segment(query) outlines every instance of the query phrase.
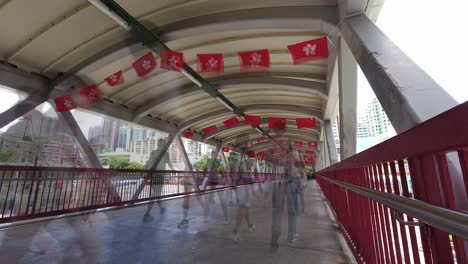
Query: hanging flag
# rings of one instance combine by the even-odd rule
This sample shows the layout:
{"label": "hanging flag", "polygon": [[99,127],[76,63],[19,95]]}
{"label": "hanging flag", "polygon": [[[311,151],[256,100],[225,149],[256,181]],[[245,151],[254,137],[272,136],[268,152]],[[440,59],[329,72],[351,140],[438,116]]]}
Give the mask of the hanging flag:
{"label": "hanging flag", "polygon": [[256,127],[260,125],[260,118],[259,116],[249,115],[245,114],[244,117],[244,122],[246,125],[250,125]]}
{"label": "hanging flag", "polygon": [[105,79],[106,83],[110,86],[116,86],[122,84],[124,82],[123,73],[121,70],[106,78]]}
{"label": "hanging flag", "polygon": [[58,97],[54,99],[56,107],[56,111],[59,112],[64,112],[69,111],[73,109],[77,108],[77,105],[71,96],[67,95],[59,97]]}
{"label": "hanging flag", "polygon": [[238,125],[240,122],[237,118],[237,117],[233,116],[235,117],[229,118],[231,119],[226,120],[223,122],[227,128],[230,128]]}
{"label": "hanging flag", "polygon": [[306,154],[315,155],[315,152],[312,150],[306,150]]}
{"label": "hanging flag", "polygon": [[257,153],[257,156],[262,156],[260,157],[266,156],[266,151],[261,151]]}
{"label": "hanging flag", "polygon": [[276,153],[277,152],[277,148],[273,148],[269,150],[271,153]]}
{"label": "hanging flag", "polygon": [[235,144],[233,146],[234,151],[235,149],[236,151],[239,147],[239,145]]}
{"label": "hanging flag", "polygon": [[255,158],[256,156],[254,152],[250,151],[247,153],[249,159],[250,158]]}
{"label": "hanging flag", "polygon": [[90,105],[95,103],[101,100],[103,96],[103,95],[99,88],[94,84],[94,85],[89,86],[80,90],[79,95],[80,93],[80,99],[82,104],[86,106],[86,105]]}
{"label": "hanging flag", "polygon": [[261,161],[264,159],[262,156],[257,156],[257,158],[260,162]]}
{"label": "hanging flag", "polygon": [[228,147],[223,147],[223,152],[229,152],[230,150],[230,148]]}
{"label": "hanging flag", "polygon": [[154,57],[152,52],[149,52],[134,62],[133,61],[132,65],[136,72],[139,77],[143,77],[144,76],[153,70],[157,65],[157,63]]}
{"label": "hanging flag", "polygon": [[317,142],[309,142],[308,145],[308,147],[312,147],[317,148],[318,146]]}
{"label": "hanging flag", "polygon": [[288,145],[288,141],[286,140],[282,140],[281,143],[283,146],[287,146]]}
{"label": "hanging flag", "polygon": [[281,130],[285,129],[286,124],[286,120],[285,118],[281,118],[269,117],[268,120],[269,127],[270,129]]}
{"label": "hanging flag", "polygon": [[186,131],[182,133],[184,137],[189,139],[193,138],[193,137],[195,133],[191,131]]}
{"label": "hanging flag", "polygon": [[294,143],[298,148],[302,148],[303,144],[301,141],[294,141]]}
{"label": "hanging flag", "polygon": [[266,139],[262,138],[258,138],[256,141],[258,142],[256,143],[260,143],[264,141]]}
{"label": "hanging flag", "polygon": [[251,148],[253,145],[253,143],[249,141],[248,143],[247,141],[247,148]]}
{"label": "hanging flag", "polygon": [[220,73],[224,72],[224,65],[223,56],[220,52],[215,54],[197,54],[198,60],[198,72],[203,73]]}
{"label": "hanging flag", "polygon": [[268,71],[268,70],[270,66],[270,58],[268,49],[263,49],[261,50],[256,50],[252,51],[240,52],[239,53],[241,68],[242,70],[247,71]]}
{"label": "hanging flag", "polygon": [[203,132],[205,136],[206,136],[216,133],[217,131],[218,130],[216,125],[213,125],[202,129]]}
{"label": "hanging flag", "polygon": [[328,58],[328,41],[326,37],[322,37],[324,38],[320,38],[303,42],[288,46],[289,51],[292,57],[295,64],[299,64],[310,60]]}
{"label": "hanging flag", "polygon": [[298,129],[307,128],[312,128],[316,126],[316,122],[315,118],[296,118],[296,124]]}
{"label": "hanging flag", "polygon": [[184,63],[184,58],[183,53],[173,51],[165,50],[164,49],[160,51],[161,63],[161,68],[172,71],[179,71],[179,72],[183,69]]}

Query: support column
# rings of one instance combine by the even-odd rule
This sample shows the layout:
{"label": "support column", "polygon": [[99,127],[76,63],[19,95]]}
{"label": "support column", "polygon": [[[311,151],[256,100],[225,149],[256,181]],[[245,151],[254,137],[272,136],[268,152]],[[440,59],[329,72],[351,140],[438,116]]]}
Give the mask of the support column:
{"label": "support column", "polygon": [[445,111],[457,105],[456,101],[440,86],[387,37],[365,14],[344,19],[341,28],[342,36],[346,41],[360,66],[397,133],[405,131],[428,119]]}
{"label": "support column", "polygon": [[223,150],[220,154],[222,163],[224,168],[225,168],[225,170],[228,174],[230,171],[229,165],[228,163],[224,152]]}
{"label": "support column", "polygon": [[167,152],[170,146],[174,140],[176,138],[177,134],[176,132],[173,132],[168,135],[168,136],[165,144],[163,148],[157,153],[153,156],[153,154],[147,162],[145,168],[149,170],[155,170],[162,159]]}
{"label": "support column", "polygon": [[[189,158],[184,145],[182,139],[180,135],[177,135],[175,139],[177,144],[178,144],[179,149],[182,154],[182,156],[184,163],[186,167],[189,171],[194,171],[191,163],[190,162]],[[200,189],[197,183],[197,179],[195,173],[192,173],[193,184],[195,189],[195,191],[200,191]]]}
{"label": "support column", "polygon": [[208,169],[207,167],[208,172],[211,172],[213,169],[216,163],[217,158],[219,154],[222,144],[221,142],[217,144],[215,148],[216,148],[216,150],[211,152],[211,157],[208,164]]}
{"label": "support column", "polygon": [[339,54],[338,53],[339,79],[339,122],[340,144],[340,148],[341,160],[345,159],[355,154],[356,154],[357,120],[357,63],[355,60],[351,51],[343,38],[341,37],[338,44]]}
{"label": "support column", "polygon": [[71,112],[57,112],[57,115],[61,122],[67,126],[72,134],[75,138],[77,142],[81,152],[87,160],[92,168],[102,168],[101,164],[97,157],[96,153],[94,151],[91,147],[88,141],[81,130],[78,124],[73,116]]}
{"label": "support column", "polygon": [[0,129],[17,119],[24,115],[46,101],[46,99],[42,96],[29,95],[26,99],[22,100],[24,101],[19,102],[10,108],[0,114]]}
{"label": "support column", "polygon": [[329,158],[329,165],[332,165],[338,162],[338,157],[334,139],[331,125],[330,120],[326,120],[324,123],[324,127],[325,133],[326,142]]}

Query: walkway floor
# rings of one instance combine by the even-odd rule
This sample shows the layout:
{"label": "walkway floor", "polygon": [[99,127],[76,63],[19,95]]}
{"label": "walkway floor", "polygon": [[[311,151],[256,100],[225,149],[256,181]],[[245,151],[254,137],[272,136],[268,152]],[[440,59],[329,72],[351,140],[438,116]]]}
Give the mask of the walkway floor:
{"label": "walkway floor", "polygon": [[[252,191],[250,213],[256,229],[250,233],[244,221],[239,232],[242,241],[236,242],[230,237],[237,207],[228,207],[229,223],[225,225],[218,195],[226,195],[226,191],[216,193],[208,215],[193,196],[190,201],[189,224],[181,228],[177,227],[183,216],[182,199],[167,200],[162,203],[166,209],[162,211],[156,203],[151,212],[153,219],[143,218],[148,205],[143,205],[120,210],[114,210],[15,227],[0,230],[0,263],[177,263],[231,263],[235,264],[246,263],[258,264],[263,263],[347,263],[338,239],[338,231],[332,224],[315,182],[310,182],[305,189],[305,211],[299,218],[299,238],[294,244],[286,241],[287,225],[287,216],[285,212],[282,221],[282,235],[279,241],[279,249],[270,248],[272,213],[272,183],[263,183],[261,193],[258,185],[247,187]],[[203,197],[208,201],[209,193]]]}

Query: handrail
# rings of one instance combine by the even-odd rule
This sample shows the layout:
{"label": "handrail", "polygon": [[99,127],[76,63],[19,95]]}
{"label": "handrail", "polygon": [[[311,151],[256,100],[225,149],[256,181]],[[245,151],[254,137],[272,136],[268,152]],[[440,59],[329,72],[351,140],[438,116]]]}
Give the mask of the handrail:
{"label": "handrail", "polygon": [[396,195],[380,191],[377,191],[351,184],[331,179],[323,176],[318,176],[322,179],[341,187],[366,197],[398,211],[418,219],[420,221],[428,225],[436,227],[452,234],[457,235],[468,241],[468,214],[451,210],[436,206],[417,200]]}

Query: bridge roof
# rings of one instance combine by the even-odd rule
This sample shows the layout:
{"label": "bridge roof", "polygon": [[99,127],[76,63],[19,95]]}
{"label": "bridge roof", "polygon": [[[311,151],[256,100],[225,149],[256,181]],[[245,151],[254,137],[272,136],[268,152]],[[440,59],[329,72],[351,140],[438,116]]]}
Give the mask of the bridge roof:
{"label": "bridge roof", "polygon": [[[293,122],[295,117],[315,117],[319,126],[328,97],[327,76],[334,61],[337,15],[336,0],[291,0],[287,1],[269,0],[247,0],[225,1],[212,0],[176,1],[171,0],[161,1],[134,0],[130,1],[117,1],[122,7],[155,33],[173,50],[183,52],[187,64],[196,69],[196,53],[223,53],[225,60],[225,73],[204,76],[227,98],[246,113],[269,117],[288,117],[287,131],[277,136],[304,141],[318,140],[320,129],[297,130]],[[71,87],[79,88],[94,83],[98,84],[105,96],[105,102],[89,107],[91,111],[169,132],[174,130],[181,131],[188,129],[200,132],[202,128],[211,125],[223,126],[221,122],[235,115],[219,102],[194,84],[181,73],[163,70],[159,68],[143,78],[137,77],[131,66],[132,62],[149,51],[120,26],[85,0],[66,1],[58,0],[36,1],[14,0],[2,0],[0,4],[0,58],[28,72],[35,72],[52,79],[63,73],[60,84],[49,94],[53,96],[66,93]],[[286,46],[322,36],[330,36],[329,47],[330,54],[329,59],[316,60],[295,66]],[[237,52],[265,48],[270,49],[271,69],[264,73],[242,73]],[[229,129],[222,129],[213,136],[205,138],[199,135],[196,139],[214,143],[213,139],[223,141],[241,133],[244,137],[230,143],[258,137],[258,133],[248,125]],[[115,87],[108,86],[103,80],[119,70],[124,70],[125,84]],[[153,121],[160,126],[155,127]]]}

